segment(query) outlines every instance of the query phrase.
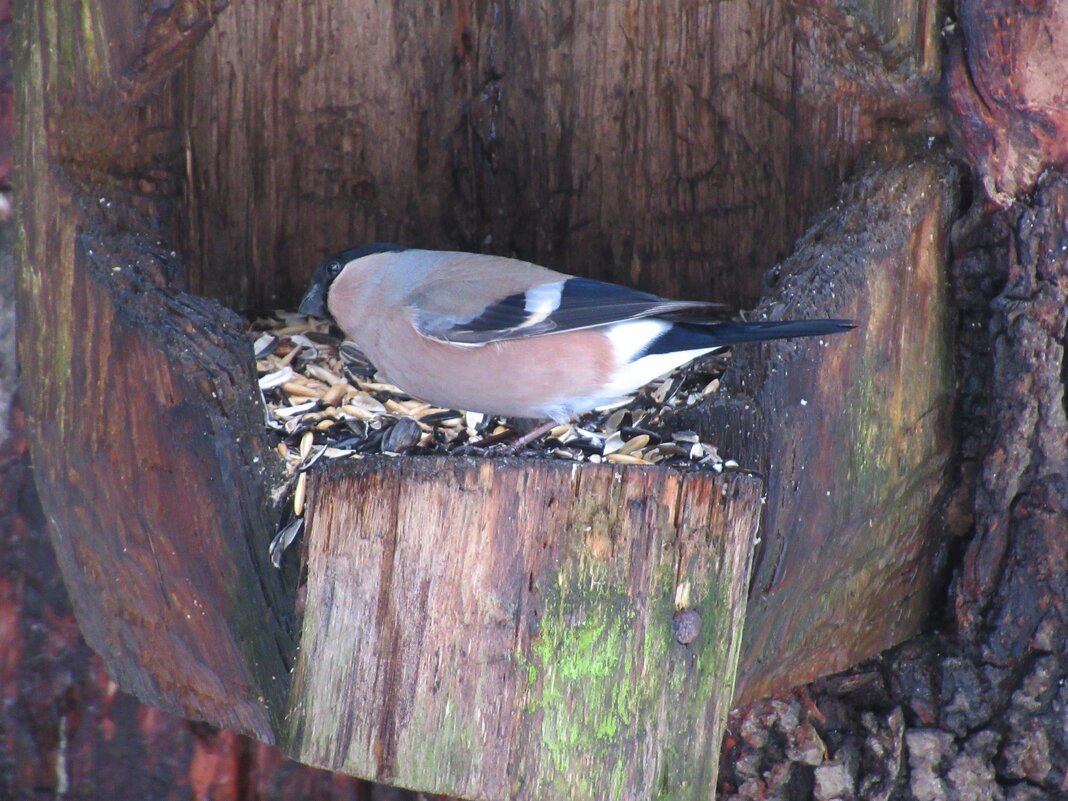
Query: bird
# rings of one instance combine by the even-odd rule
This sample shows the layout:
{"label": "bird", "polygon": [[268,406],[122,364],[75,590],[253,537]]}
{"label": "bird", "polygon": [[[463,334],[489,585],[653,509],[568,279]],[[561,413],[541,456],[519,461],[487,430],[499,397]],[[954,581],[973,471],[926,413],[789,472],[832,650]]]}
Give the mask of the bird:
{"label": "bird", "polygon": [[852,320],[830,319],[743,322],[722,319],[722,305],[706,301],[670,299],[612,283],[567,274],[518,259],[473,253],[419,249],[394,244],[374,243],[341,251],[319,262],[297,311],[330,321],[354,342],[386,379],[410,395],[437,406],[501,416],[549,421],[512,445],[513,449],[588,411],[619,402],[649,382],[701,356],[743,342],[841,333],[855,327]]}

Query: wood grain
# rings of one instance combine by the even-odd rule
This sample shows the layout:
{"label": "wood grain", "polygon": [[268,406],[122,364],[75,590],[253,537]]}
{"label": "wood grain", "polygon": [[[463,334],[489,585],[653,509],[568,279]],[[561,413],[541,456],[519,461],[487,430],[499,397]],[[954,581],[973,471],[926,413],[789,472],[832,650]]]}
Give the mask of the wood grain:
{"label": "wood grain", "polygon": [[[705,798],[715,781],[715,758],[732,690],[750,554],[759,514],[760,481],[747,477],[538,461],[431,459],[366,462],[316,479],[309,522],[306,609],[289,713],[291,752],[304,761],[415,788],[479,799],[568,797],[578,799]],[[700,613],[700,634],[690,645],[679,644],[672,629],[678,606]]]}
{"label": "wood grain", "polygon": [[[577,272],[672,293],[735,300],[755,297],[763,268],[788,246],[826,189],[851,167],[862,138],[897,141],[894,125],[879,129],[870,117],[921,113],[932,62],[924,14],[885,15],[859,3],[856,15],[823,13],[816,5],[756,2],[681,4],[627,2],[601,7],[458,2],[443,9],[359,2],[20,4],[21,194],[25,198],[18,304],[28,430],[53,543],[82,630],[118,682],[149,702],[271,741],[279,739],[302,759],[390,781],[482,797],[706,796],[713,785],[716,748],[736,663],[759,480],[547,463],[375,462],[321,484],[316,498],[300,654],[295,650],[296,571],[274,572],[265,551],[275,520],[271,491],[279,476],[266,444],[248,345],[238,319],[211,301],[181,292],[189,286],[243,308],[296,298],[311,265],[325,251],[361,238],[518,254]],[[798,446],[826,478],[844,436],[880,428],[895,409],[873,402],[870,427],[832,430],[790,413],[799,393],[814,385],[842,419],[861,425],[833,393],[879,372],[835,362],[836,385],[801,369],[766,380],[753,408],[783,417],[782,428],[736,406],[732,432],[752,422],[776,447]],[[834,587],[830,549],[783,549],[787,527],[804,529],[800,542],[830,544],[806,517],[822,485],[809,487],[796,508],[786,490],[770,496],[776,505],[755,609],[775,623],[773,605],[762,602],[798,559],[818,553],[820,580],[795,586],[834,593],[846,608],[864,584],[863,570],[848,573],[846,590]],[[808,607],[792,605],[754,670],[768,666],[769,683],[795,679],[773,656],[780,631],[784,646],[840,655],[834,627],[814,626],[803,636]],[[850,217],[852,235],[895,230],[859,192],[837,214]],[[675,603],[693,606],[702,619],[698,638],[686,647],[673,638]],[[911,207],[901,216],[921,231],[909,240],[922,260],[942,227]],[[897,440],[874,438],[865,465],[895,464]],[[846,94],[842,113],[808,116],[822,96]],[[782,281],[782,302],[828,286]],[[896,343],[901,316],[865,320]],[[868,85],[867,73],[882,74],[891,60],[909,78]],[[775,482],[789,454],[759,451]],[[873,250],[887,280],[899,250]],[[876,484],[843,483],[832,501]],[[872,361],[901,354],[864,347]],[[867,555],[875,566],[885,557],[875,541]]]}
{"label": "wood grain", "polygon": [[413,0],[388,4],[284,2],[238,4],[222,15],[183,73],[181,90],[189,172],[184,194],[182,250],[189,255],[191,287],[239,308],[268,308],[299,299],[314,266],[326,253],[368,240],[519,256],[557,269],[670,294],[751,306],[758,297],[763,272],[782,257],[868,147],[893,147],[938,125],[932,91],[938,76],[937,20],[918,2],[816,4],[743,0],[732,2],[495,3],[467,0],[432,6]]}
{"label": "wood grain", "polygon": [[928,157],[890,167],[873,167],[844,189],[842,199],[800,240],[797,252],[769,274],[769,292],[757,311],[772,318],[843,317],[857,320],[857,330],[823,341],[788,341],[738,349],[737,368],[725,376],[721,395],[683,419],[745,465],[761,470],[768,479],[761,547],[754,570],[737,699],[740,704],[848,667],[904,640],[924,627],[946,548],[940,524],[941,498],[949,487],[954,441],[955,384],[952,345],[953,314],[946,296],[949,227],[958,216],[957,171],[941,157]]}

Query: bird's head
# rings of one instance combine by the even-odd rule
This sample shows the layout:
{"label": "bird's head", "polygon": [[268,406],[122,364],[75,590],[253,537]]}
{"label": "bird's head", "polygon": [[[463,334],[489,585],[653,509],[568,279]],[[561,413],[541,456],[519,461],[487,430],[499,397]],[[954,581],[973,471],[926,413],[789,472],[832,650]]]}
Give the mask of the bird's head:
{"label": "bird's head", "polygon": [[333,321],[329,308],[329,293],[332,285],[350,263],[371,254],[402,251],[408,249],[403,246],[385,243],[373,243],[339,252],[325,259],[314,270],[311,283],[298,308],[299,313]]}

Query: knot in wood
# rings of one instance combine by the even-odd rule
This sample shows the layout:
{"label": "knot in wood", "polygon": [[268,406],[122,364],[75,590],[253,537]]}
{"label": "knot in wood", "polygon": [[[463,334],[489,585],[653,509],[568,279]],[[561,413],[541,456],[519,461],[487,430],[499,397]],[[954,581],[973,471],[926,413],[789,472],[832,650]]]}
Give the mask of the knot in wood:
{"label": "knot in wood", "polygon": [[673,617],[673,629],[676,640],[681,644],[686,645],[690,644],[696,639],[700,632],[701,624],[701,618],[699,613],[692,609],[684,609],[676,612]]}

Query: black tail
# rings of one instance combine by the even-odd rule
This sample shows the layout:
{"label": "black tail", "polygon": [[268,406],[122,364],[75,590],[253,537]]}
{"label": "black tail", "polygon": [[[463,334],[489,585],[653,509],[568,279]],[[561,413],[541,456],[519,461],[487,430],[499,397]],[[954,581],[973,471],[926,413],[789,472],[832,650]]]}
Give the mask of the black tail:
{"label": "black tail", "polygon": [[719,347],[746,342],[799,337],[806,337],[842,333],[857,327],[853,321],[840,319],[802,320],[754,322],[676,323],[646,348],[643,355]]}
{"label": "black tail", "polygon": [[717,344],[725,345],[753,341],[812,336],[841,333],[855,328],[856,324],[852,320],[836,319],[816,319],[814,320],[802,320],[755,322],[727,322],[710,325],[705,327],[705,334],[715,337]]}

